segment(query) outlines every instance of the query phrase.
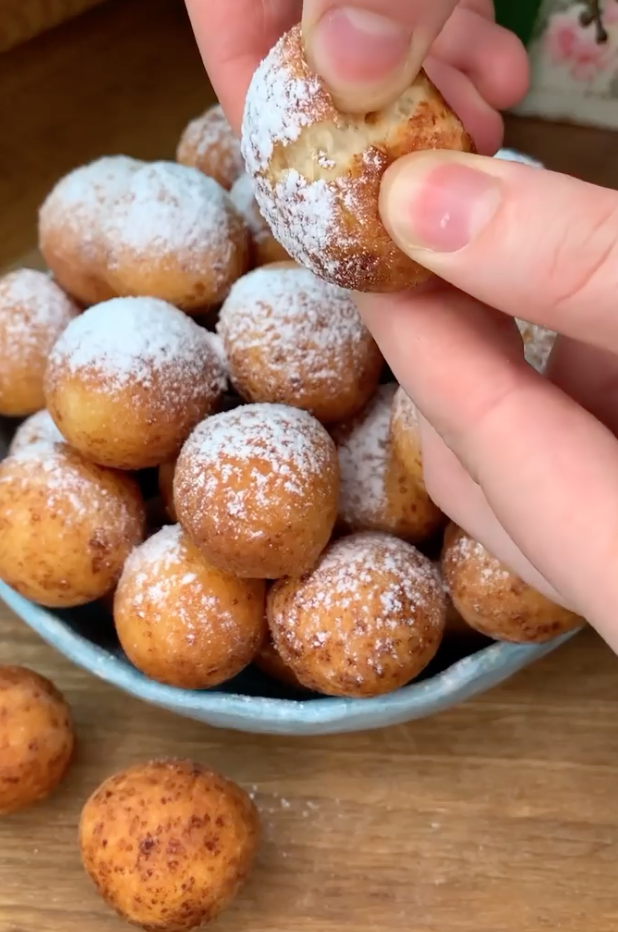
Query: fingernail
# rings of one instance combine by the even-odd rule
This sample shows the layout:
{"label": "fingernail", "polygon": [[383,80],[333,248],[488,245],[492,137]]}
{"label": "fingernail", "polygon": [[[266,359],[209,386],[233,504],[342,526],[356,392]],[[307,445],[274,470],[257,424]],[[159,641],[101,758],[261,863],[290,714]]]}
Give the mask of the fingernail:
{"label": "fingernail", "polygon": [[499,179],[478,169],[454,162],[437,164],[424,156],[413,156],[399,166],[383,186],[381,201],[382,218],[392,237],[406,253],[413,254],[420,249],[441,253],[452,253],[461,250],[481,235],[496,213],[502,200],[502,191]]}
{"label": "fingernail", "polygon": [[392,75],[404,67],[410,53],[411,31],[402,24],[370,11],[354,7],[343,6],[331,9],[315,24],[306,38],[308,55],[312,66],[324,79],[335,95],[362,84],[365,93],[370,85],[380,85]]}

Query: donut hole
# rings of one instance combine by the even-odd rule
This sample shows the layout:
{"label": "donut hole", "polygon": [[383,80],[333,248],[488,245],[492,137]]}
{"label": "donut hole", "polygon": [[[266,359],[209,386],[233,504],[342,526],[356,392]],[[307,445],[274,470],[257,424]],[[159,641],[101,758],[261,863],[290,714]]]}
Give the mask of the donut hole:
{"label": "donut hole", "polygon": [[[438,137],[434,142],[426,133],[437,122],[425,99],[424,84],[413,84],[395,102],[381,110],[358,116],[350,114],[340,115],[335,122],[319,122],[307,127],[294,144],[275,146],[270,165],[276,180],[282,181],[285,173],[290,170],[299,170],[308,182],[337,180],[343,172],[350,171],[358,160],[368,160],[373,149],[376,158],[387,159],[388,163],[414,150],[440,147]],[[414,146],[414,136],[407,132],[409,123],[421,144]],[[418,132],[419,123],[424,128],[422,133]]]}

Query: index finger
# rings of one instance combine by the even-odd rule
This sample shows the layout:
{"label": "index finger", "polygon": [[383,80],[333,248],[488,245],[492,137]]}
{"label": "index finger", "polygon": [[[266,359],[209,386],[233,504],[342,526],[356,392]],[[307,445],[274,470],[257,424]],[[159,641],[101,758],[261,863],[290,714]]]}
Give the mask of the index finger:
{"label": "index finger", "polygon": [[439,276],[491,307],[593,345],[618,352],[618,326],[615,309],[615,295],[618,288],[618,193],[564,175],[507,161],[457,153],[435,152],[406,156],[387,171],[382,188],[381,213],[388,230],[402,250]]}
{"label": "index finger", "polygon": [[186,0],[186,5],[200,51],[211,82],[220,102],[233,129],[239,134],[246,92],[255,69],[283,33],[300,20],[302,0]]}
{"label": "index finger", "polygon": [[563,602],[591,621],[617,651],[618,641],[615,608],[618,598],[618,575],[615,570],[618,541],[618,444],[615,437],[591,415],[525,364],[504,328],[505,324],[468,296],[449,289],[437,288],[398,296],[357,296],[363,316],[401,384],[480,488],[497,521],[545,579],[561,594]]}

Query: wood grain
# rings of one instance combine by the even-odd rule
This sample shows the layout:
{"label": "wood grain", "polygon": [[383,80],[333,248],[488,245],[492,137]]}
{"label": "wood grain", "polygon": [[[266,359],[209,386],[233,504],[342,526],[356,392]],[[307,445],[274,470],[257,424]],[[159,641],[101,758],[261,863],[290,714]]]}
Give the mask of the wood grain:
{"label": "wood grain", "polygon": [[[614,932],[618,927],[618,662],[591,632],[492,692],[437,718],[379,732],[350,736],[293,740],[222,732],[172,716],[123,695],[72,666],[44,644],[5,609],[0,609],[0,661],[26,664],[53,678],[65,692],[76,715],[81,747],[69,780],[51,800],[35,809],[0,821],[0,932],[116,932],[125,927],[102,904],[81,871],[76,844],[76,824],[81,803],[104,776],[135,761],[162,754],[195,757],[208,762],[254,791],[263,816],[264,838],[257,872],[242,898],[215,926],[221,932],[574,932]],[[118,150],[145,157],[170,156],[183,123],[211,98],[184,15],[175,0],[113,0],[84,17],[0,59],[0,124],[3,128],[0,169],[0,266],[35,257],[37,205],[58,174],[91,157]],[[618,185],[618,135],[511,120],[507,140],[561,168],[610,185]]]}
{"label": "wood grain", "polygon": [[102,0],[0,0],[0,52],[10,49],[102,2]]}

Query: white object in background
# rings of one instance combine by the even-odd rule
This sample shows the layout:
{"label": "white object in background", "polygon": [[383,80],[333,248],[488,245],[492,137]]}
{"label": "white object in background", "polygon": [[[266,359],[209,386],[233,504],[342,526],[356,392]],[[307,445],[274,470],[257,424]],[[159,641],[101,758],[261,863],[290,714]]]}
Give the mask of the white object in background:
{"label": "white object in background", "polygon": [[543,0],[536,35],[529,47],[532,75],[531,89],[524,102],[514,110],[518,114],[614,129],[618,128],[618,0],[601,0],[603,24],[608,39],[599,44],[596,24],[582,25],[581,18],[589,9],[589,4],[571,0]]}
{"label": "white object in background", "polygon": [[496,153],[495,158],[522,163],[533,167],[542,168],[545,166],[540,161],[528,155],[521,153],[516,150],[506,148],[502,148]]}

